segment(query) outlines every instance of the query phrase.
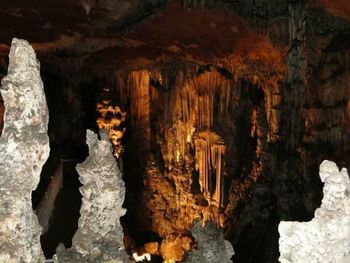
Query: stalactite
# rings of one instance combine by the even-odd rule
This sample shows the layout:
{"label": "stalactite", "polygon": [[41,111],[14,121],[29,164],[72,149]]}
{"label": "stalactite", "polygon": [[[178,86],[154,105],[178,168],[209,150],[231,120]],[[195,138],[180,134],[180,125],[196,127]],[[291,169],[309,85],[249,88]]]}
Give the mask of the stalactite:
{"label": "stalactite", "polygon": [[[139,142],[136,150],[144,153],[144,145],[151,141],[160,149],[162,164],[152,150],[144,167],[145,173],[142,177],[142,184],[144,188],[140,196],[141,201],[147,209],[139,211],[138,217],[151,219],[141,222],[143,228],[157,233],[162,239],[163,247],[171,246],[182,247],[172,238],[182,236],[185,231],[190,229],[193,220],[212,221],[221,226],[226,226],[227,219],[224,189],[230,187],[224,183],[232,183],[232,174],[236,168],[233,160],[229,167],[232,171],[228,171],[225,163],[228,158],[227,153],[234,156],[236,151],[233,138],[227,135],[236,133],[236,119],[239,114],[244,115],[246,108],[237,111],[242,91],[242,82],[238,79],[229,79],[218,72],[215,68],[211,67],[199,73],[190,74],[184,67],[164,75],[160,69],[151,71],[143,70],[126,73],[124,78],[118,72],[117,79],[121,90],[121,107],[127,111],[134,135]],[[240,200],[245,199],[247,190],[254,182],[255,176],[261,175],[261,166],[258,162],[250,178],[243,182],[236,182],[237,205]],[[251,116],[252,130],[246,130],[253,137],[262,130],[259,126],[260,116],[253,111]],[[169,250],[161,250],[168,255],[159,254],[166,258],[171,258]],[[171,86],[167,79],[172,79]]]}
{"label": "stalactite", "polygon": [[130,113],[132,124],[133,126],[138,121],[142,121],[145,125],[149,124],[150,108],[150,72],[146,70],[142,70],[140,71],[132,71],[129,75],[128,83],[129,89],[129,93],[130,103],[132,106],[130,109]]}
{"label": "stalactite", "polygon": [[[211,132],[202,132],[196,135],[199,136],[195,138],[196,158],[196,168],[199,172],[199,182],[201,187],[201,191],[207,199],[210,204],[212,203],[219,207],[223,205],[223,191],[224,187],[223,168],[223,157],[225,153],[226,148],[224,143],[220,137],[216,134]],[[211,173],[215,171],[215,180],[212,180]],[[215,188],[213,187],[215,184]]]}

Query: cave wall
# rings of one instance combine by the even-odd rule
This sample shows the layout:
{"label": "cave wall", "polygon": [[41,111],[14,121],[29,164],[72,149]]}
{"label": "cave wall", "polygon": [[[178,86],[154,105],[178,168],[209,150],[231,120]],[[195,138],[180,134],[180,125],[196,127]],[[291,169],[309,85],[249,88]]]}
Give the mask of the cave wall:
{"label": "cave wall", "polygon": [[[266,82],[261,87],[259,80],[253,78],[246,80],[223,69],[214,67],[173,62],[160,65],[154,68],[135,71],[118,71],[113,78],[117,79],[108,87],[117,95],[114,103],[127,112],[126,129],[124,143],[125,151],[122,155],[125,179],[127,186],[125,229],[131,243],[126,246],[130,248],[143,246],[143,242],[161,240],[160,253],[164,258],[181,260],[183,253],[194,245],[189,232],[195,219],[211,220],[230,229],[231,238],[237,230],[232,229],[238,214],[242,213],[242,209],[249,199],[254,184],[265,171],[265,163],[271,159],[267,155],[269,144],[278,140],[279,118],[278,114],[279,96],[278,76]],[[149,239],[151,232],[155,240]]]}
{"label": "cave wall", "polygon": [[[287,36],[288,52],[285,58],[287,70],[280,64],[280,73],[272,77],[260,67],[241,60],[226,72],[212,68],[197,75],[197,70],[185,69],[184,73],[169,73],[182,70],[175,69],[180,63],[171,63],[131,72],[120,70],[117,77],[121,83],[116,91],[122,93],[120,103],[125,111],[130,113],[125,145],[135,150],[126,149],[125,159],[131,158],[129,150],[139,157],[139,168],[125,165],[127,173],[134,174],[129,191],[138,193],[138,189],[146,188],[144,198],[153,201],[137,204],[138,212],[129,212],[136,225],[142,225],[145,232],[152,231],[162,238],[172,233],[172,247],[176,241],[176,235],[188,237],[189,222],[198,217],[212,220],[224,226],[226,235],[237,249],[235,259],[250,262],[277,260],[278,254],[276,243],[278,239],[277,227],[279,220],[309,220],[320,203],[322,195],[322,187],[317,178],[317,165],[325,158],[341,161],[345,166],[348,162],[348,118],[349,90],[347,78],[348,74],[348,45],[340,43],[348,38],[349,26],[342,19],[328,16],[324,11],[302,2],[294,2],[287,9],[289,20],[279,20],[281,27],[271,27],[269,33],[281,40],[281,36]],[[224,166],[222,170],[224,185],[222,192],[226,203],[222,205],[213,183],[217,171],[218,151],[222,153]],[[185,82],[195,82],[195,86],[178,84],[181,80],[180,74],[184,75]],[[245,86],[248,90],[246,94],[242,90],[236,86]],[[261,246],[253,256],[249,251]],[[186,237],[181,243],[192,243]],[[182,216],[186,209],[192,212]],[[272,16],[266,20],[277,21]],[[148,160],[145,153],[152,153]],[[144,222],[145,215],[151,222]],[[163,216],[170,219],[160,221]],[[155,212],[155,207],[163,207]],[[218,83],[216,75],[220,75]]]}

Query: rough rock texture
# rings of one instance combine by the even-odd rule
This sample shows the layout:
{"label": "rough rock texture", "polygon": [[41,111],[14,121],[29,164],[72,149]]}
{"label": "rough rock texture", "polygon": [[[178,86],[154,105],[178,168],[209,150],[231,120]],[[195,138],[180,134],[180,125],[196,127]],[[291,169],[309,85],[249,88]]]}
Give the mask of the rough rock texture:
{"label": "rough rock texture", "polygon": [[73,239],[73,247],[66,252],[60,248],[56,257],[56,261],[61,262],[77,262],[76,260],[84,260],[84,262],[129,262],[128,257],[124,249],[123,240],[123,230],[118,219],[125,214],[125,210],[122,206],[125,195],[125,187],[114,156],[112,146],[105,132],[101,132],[101,141],[92,131],[87,130],[87,143],[89,147],[89,156],[84,163],[77,165],[77,170],[80,176],[80,180],[83,185],[80,189],[82,196],[82,204],[80,212],[79,227]]}
{"label": "rough rock texture", "polygon": [[0,262],[37,262],[44,261],[39,238],[41,231],[37,218],[32,209],[31,194],[38,184],[41,170],[49,155],[49,139],[47,135],[48,119],[48,111],[42,81],[40,75],[40,66],[33,49],[25,40],[13,39],[9,57],[10,61],[7,75],[2,81],[1,94],[5,104],[4,127],[0,142]]}
{"label": "rough rock texture", "polygon": [[204,226],[199,222],[196,222],[192,230],[192,234],[195,239],[198,247],[185,255],[184,260],[185,263],[196,263],[200,262],[207,263],[232,263],[231,257],[235,254],[231,244],[223,238],[223,233],[221,229],[212,222],[206,222]]}
{"label": "rough rock texture", "polygon": [[283,263],[300,262],[336,262],[343,263],[350,262],[350,179],[346,169],[344,168],[340,171],[335,163],[328,161],[324,161],[320,166],[320,176],[321,180],[324,184],[322,206],[315,211],[315,217],[309,222],[281,222],[279,226],[280,239],[279,242],[280,256],[279,260]]}

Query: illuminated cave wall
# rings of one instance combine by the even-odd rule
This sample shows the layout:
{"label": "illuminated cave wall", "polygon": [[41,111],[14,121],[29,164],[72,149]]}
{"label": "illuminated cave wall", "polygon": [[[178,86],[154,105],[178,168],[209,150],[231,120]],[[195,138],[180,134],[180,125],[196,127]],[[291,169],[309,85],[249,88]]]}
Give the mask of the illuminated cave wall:
{"label": "illuminated cave wall", "polygon": [[107,88],[117,95],[114,103],[127,113],[124,143],[125,151],[122,155],[127,192],[126,201],[127,214],[124,221],[127,249],[141,248],[147,242],[161,241],[158,253],[165,259],[181,260],[184,252],[194,245],[190,232],[193,222],[197,219],[214,221],[220,226],[228,228],[233,226],[232,218],[249,197],[251,188],[263,173],[265,161],[271,158],[263,155],[268,148],[267,144],[276,140],[279,126],[277,108],[279,103],[278,90],[278,76],[262,85],[256,80],[245,80],[212,66],[200,66],[177,63],[167,63],[150,70],[124,71],[115,72],[115,82]]}

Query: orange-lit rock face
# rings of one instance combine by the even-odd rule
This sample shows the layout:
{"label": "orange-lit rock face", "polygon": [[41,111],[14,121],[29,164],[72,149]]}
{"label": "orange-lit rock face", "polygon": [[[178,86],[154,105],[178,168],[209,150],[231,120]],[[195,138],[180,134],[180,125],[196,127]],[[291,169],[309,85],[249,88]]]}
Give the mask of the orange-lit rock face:
{"label": "orange-lit rock face", "polygon": [[262,37],[248,30],[245,24],[237,17],[221,11],[207,9],[195,8],[189,10],[181,7],[180,1],[173,1],[173,3],[165,10],[163,14],[148,21],[132,34],[125,36],[130,39],[137,40],[136,45],[142,45],[156,47],[167,51],[175,55],[194,60],[208,62],[221,60],[229,57],[234,53],[243,56],[247,55],[251,58],[256,59],[261,59],[270,62],[275,61],[278,53],[277,49],[275,48]]}
{"label": "orange-lit rock face", "polygon": [[142,23],[132,32],[123,34],[122,46],[112,46],[97,52],[89,58],[89,64],[99,69],[124,65],[129,68],[136,69],[141,69],[157,62],[171,59],[184,60],[199,63],[207,63],[231,65],[240,63],[245,60],[249,60],[271,66],[277,71],[285,71],[283,56],[286,52],[286,47],[275,45],[264,36],[251,29],[237,16],[230,14],[224,10],[194,8],[190,10],[182,7],[180,1],[173,1],[161,14],[146,20]]}
{"label": "orange-lit rock face", "polygon": [[339,16],[347,19],[350,20],[350,2],[347,0],[318,0],[321,5],[325,7],[328,11],[337,16]]}
{"label": "orange-lit rock face", "polygon": [[[214,221],[225,228],[233,223],[228,219],[241,203],[246,202],[251,188],[262,173],[263,167],[259,159],[264,153],[266,141],[272,138],[275,130],[279,128],[278,113],[275,119],[270,120],[273,109],[280,102],[272,97],[278,97],[278,85],[271,81],[266,82],[266,86],[261,87],[227,75],[214,67],[192,68],[164,65],[159,68],[127,72],[123,71],[116,73],[116,86],[113,92],[119,93],[120,101],[115,102],[128,112],[124,167],[128,192],[126,203],[128,210],[126,225],[127,232],[140,244],[136,237],[140,235],[136,230],[156,233],[160,239],[160,248],[157,253],[165,260],[181,260],[184,252],[193,246],[189,232],[195,219]],[[145,244],[153,240],[144,240]]]}
{"label": "orange-lit rock face", "polygon": [[[223,169],[222,171],[225,151],[226,146],[223,140],[219,136],[212,132],[205,131],[199,133],[195,139],[195,145],[196,153],[195,157],[196,161],[196,168],[199,172],[199,179],[200,189],[202,193],[210,205],[212,204],[219,207],[223,205],[224,197],[224,189]],[[213,179],[212,173],[216,174]]]}
{"label": "orange-lit rock face", "polygon": [[[121,111],[118,106],[113,106],[110,99],[104,98],[101,103],[97,104],[96,108],[100,116],[97,118],[96,122],[100,130],[101,129],[105,129],[108,133],[114,147],[114,154],[118,159],[123,149],[121,140],[124,135],[126,129],[121,126],[125,122],[126,116],[126,112]],[[107,88],[103,91],[108,94],[110,90]],[[104,94],[105,97],[109,95]]]}

